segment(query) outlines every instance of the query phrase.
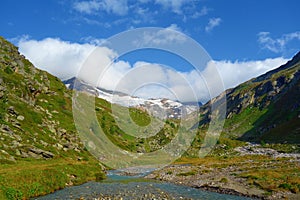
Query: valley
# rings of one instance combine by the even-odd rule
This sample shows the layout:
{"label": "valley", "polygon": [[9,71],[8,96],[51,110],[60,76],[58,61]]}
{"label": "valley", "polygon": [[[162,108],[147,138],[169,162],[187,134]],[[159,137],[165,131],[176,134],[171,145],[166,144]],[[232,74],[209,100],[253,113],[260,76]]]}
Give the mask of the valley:
{"label": "valley", "polygon": [[[147,175],[145,178],[158,180],[215,192],[264,199],[295,198],[299,197],[300,183],[300,168],[299,164],[300,154],[300,52],[292,60],[276,69],[233,88],[225,91],[227,112],[224,128],[213,150],[205,157],[199,157],[199,149],[201,149],[211,120],[211,104],[219,105],[217,97],[199,107],[199,103],[187,104],[167,99],[144,99],[93,87],[79,80],[70,80],[63,82],[47,72],[37,69],[23,56],[19,53],[17,48],[4,39],[0,37],[0,194],[0,199],[27,199],[51,193],[57,190],[91,181],[102,181],[106,177],[105,173],[112,168],[106,165],[106,155],[94,153],[91,141],[97,144],[100,128],[107,139],[117,146],[120,154],[144,155],[159,150],[173,141],[181,131],[188,135],[196,134],[183,154],[177,157],[176,161]],[[72,105],[76,105],[72,98],[75,92],[83,96],[78,100],[86,101],[90,98],[94,99],[94,111],[98,123],[88,123],[88,117],[82,121],[84,129],[79,131],[75,127]],[[146,129],[141,129],[141,135],[133,135],[137,132],[130,125],[131,121]],[[189,121],[189,116],[199,111],[198,122]],[[92,136],[92,140],[88,141],[81,137],[80,131]],[[163,125],[146,127],[152,122]],[[189,126],[181,126],[182,120]],[[130,120],[124,115],[129,112]],[[185,142],[188,138],[181,138]],[[81,107],[79,111],[86,110]],[[118,125],[125,124],[123,128]]]}

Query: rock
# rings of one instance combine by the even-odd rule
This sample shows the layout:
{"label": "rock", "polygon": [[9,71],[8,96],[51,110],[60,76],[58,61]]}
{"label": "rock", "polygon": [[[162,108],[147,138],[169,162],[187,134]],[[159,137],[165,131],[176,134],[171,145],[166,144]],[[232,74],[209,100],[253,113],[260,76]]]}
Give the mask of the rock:
{"label": "rock", "polygon": [[75,148],[73,144],[72,143],[68,143],[63,145],[64,149],[71,150]]}
{"label": "rock", "polygon": [[0,100],[4,95],[4,91],[1,91],[1,85],[0,87]]}
{"label": "rock", "polygon": [[15,127],[20,129],[21,125],[18,121],[12,121],[12,125]]}
{"label": "rock", "polygon": [[48,127],[49,131],[55,134],[56,136],[57,132],[53,125],[48,125]]}
{"label": "rock", "polygon": [[5,160],[11,162],[16,162],[15,158],[4,150],[0,150],[0,160]]}
{"label": "rock", "polygon": [[1,153],[6,155],[10,155],[4,150],[0,150]]}
{"label": "rock", "polygon": [[62,145],[58,143],[54,145],[56,146],[55,147],[60,150],[63,149],[63,145]]}
{"label": "rock", "polygon": [[26,118],[25,117],[21,115],[20,114],[17,118],[17,120],[22,121]]}
{"label": "rock", "polygon": [[14,133],[10,128],[10,127],[6,125],[2,125],[2,131],[7,133],[11,135],[15,134]]}
{"label": "rock", "polygon": [[12,115],[18,115],[18,114],[15,110],[13,106],[10,106],[8,109],[8,113]]}
{"label": "rock", "polygon": [[39,159],[42,157],[40,155],[30,151],[30,153],[29,151],[27,155],[29,155],[27,156],[35,159]]}
{"label": "rock", "polygon": [[36,155],[42,156],[42,157],[47,159],[55,157],[54,156],[54,154],[48,151],[45,151],[41,149],[39,149],[35,147],[31,148],[28,149],[30,154],[30,151],[32,156],[32,153]]}
{"label": "rock", "polygon": [[11,143],[12,146],[10,147],[14,149],[15,148],[20,147],[23,145],[19,143],[21,142],[19,142],[15,140],[14,139]]}
{"label": "rock", "polygon": [[59,137],[64,137],[66,135],[67,131],[65,129],[59,128],[57,132]]}
{"label": "rock", "polygon": [[44,147],[45,145],[45,147],[49,145],[48,143],[43,141],[44,140],[40,140],[40,142]]}
{"label": "rock", "polygon": [[49,89],[49,88],[45,86],[45,87],[42,88],[43,92],[47,92]]}
{"label": "rock", "polygon": [[21,151],[18,149],[16,149],[16,156],[21,156]]}
{"label": "rock", "polygon": [[22,158],[26,158],[30,157],[26,152],[20,151],[21,152],[21,156]]}
{"label": "rock", "polygon": [[20,136],[16,134],[14,136],[17,140],[18,142],[22,141],[22,140],[21,136]]}

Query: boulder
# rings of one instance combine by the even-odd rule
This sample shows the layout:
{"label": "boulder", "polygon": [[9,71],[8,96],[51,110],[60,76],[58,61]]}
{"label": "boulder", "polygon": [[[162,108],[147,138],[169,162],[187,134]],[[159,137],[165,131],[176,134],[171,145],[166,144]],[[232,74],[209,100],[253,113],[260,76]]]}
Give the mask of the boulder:
{"label": "boulder", "polygon": [[35,157],[33,154],[40,156],[41,156],[46,159],[53,158],[54,156],[54,154],[48,151],[47,151],[40,149],[39,149],[35,147],[27,149],[29,150],[29,154],[33,156],[31,157]]}
{"label": "boulder", "polygon": [[2,131],[11,135],[15,134],[14,133],[10,128],[10,127],[6,125],[2,125]]}
{"label": "boulder", "polygon": [[21,115],[20,114],[17,118],[17,120],[22,121],[26,118],[25,117]]}
{"label": "boulder", "polygon": [[17,116],[19,114],[15,111],[14,106],[11,106],[7,109],[9,114]]}

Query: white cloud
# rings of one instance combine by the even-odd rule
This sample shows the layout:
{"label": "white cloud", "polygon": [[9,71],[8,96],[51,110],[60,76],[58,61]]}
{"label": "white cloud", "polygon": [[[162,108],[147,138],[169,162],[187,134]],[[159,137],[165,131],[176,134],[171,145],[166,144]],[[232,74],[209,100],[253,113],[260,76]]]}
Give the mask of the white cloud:
{"label": "white cloud", "polygon": [[186,41],[186,36],[185,36],[181,33],[181,29],[175,24],[171,24],[170,26],[164,29],[162,29],[158,31],[145,31],[142,36],[143,37],[133,42],[136,46],[145,45],[160,45],[176,43],[184,43],[182,42]]}
{"label": "white cloud", "polygon": [[191,2],[191,0],[155,0],[155,3],[161,5],[166,9],[171,9],[174,13],[181,14],[182,12],[182,6]]}
{"label": "white cloud", "polygon": [[73,8],[78,11],[82,13],[90,14],[94,14],[93,13],[98,11],[101,7],[101,3],[99,1],[93,0],[92,1],[88,1],[76,2],[74,3]]}
{"label": "white cloud", "polygon": [[205,31],[208,32],[212,31],[215,27],[219,26],[222,21],[221,18],[210,18],[208,23],[206,27],[205,26]]}
{"label": "white cloud", "polygon": [[279,58],[275,58],[255,61],[238,61],[234,62],[228,61],[213,61],[219,72],[222,77],[224,84],[225,88],[231,88],[236,86],[241,83],[265,73],[266,72],[273,69],[278,67],[287,62],[288,60],[281,57],[277,57]]}
{"label": "white cloud", "polygon": [[127,0],[105,0],[104,3],[104,7],[107,12],[111,12],[115,14],[122,15],[123,15],[127,14],[128,10]]}
{"label": "white cloud", "polygon": [[90,0],[92,1],[87,1],[75,2],[73,5],[73,7],[76,11],[87,14],[97,14],[97,12],[102,11],[106,11],[107,13],[111,13],[119,15],[122,15],[120,16],[127,14],[128,10],[127,0]]}
{"label": "white cloud", "polygon": [[190,17],[195,19],[200,17],[203,16],[207,15],[210,10],[210,9],[205,6],[199,11],[197,11]]}
{"label": "white cloud", "polygon": [[271,37],[269,32],[260,32],[258,35],[258,41],[260,45],[261,45],[263,49],[267,49],[273,52],[277,53],[284,52],[285,49],[287,44],[288,43],[293,40],[299,40],[300,42],[300,33],[299,31],[291,33],[285,34],[284,34],[280,37],[275,39]]}
{"label": "white cloud", "polygon": [[[47,38],[40,41],[24,39],[21,39],[18,43],[19,48],[20,52],[26,56],[34,65],[40,69],[45,70],[58,77],[62,79],[66,79],[75,76],[87,57],[96,47],[95,45],[87,44],[82,44],[66,42],[59,39],[53,38]],[[113,54],[110,50],[106,48],[102,48],[103,55],[109,58]]]}
{"label": "white cloud", "polygon": [[93,18],[88,18],[94,16],[86,16],[89,15],[97,15],[101,16],[101,18],[106,16],[105,14],[112,14],[117,15],[123,17],[121,22],[129,27],[135,25],[143,24],[150,25],[157,25],[157,22],[162,15],[162,13],[171,13],[182,16],[184,22],[191,18],[195,19],[208,14],[211,9],[210,9],[205,6],[198,6],[194,0],[139,0],[135,1],[123,0],[76,0],[72,5],[73,10],[83,14],[81,17],[76,18],[78,21],[92,25],[100,25],[106,28],[110,28],[113,24],[114,26],[115,19],[111,18],[107,20],[111,23],[102,20],[98,21]]}
{"label": "white cloud", "polygon": [[[194,90],[198,100],[205,102],[210,99],[210,95],[215,96],[221,92],[223,83],[216,79],[218,70],[226,89],[233,87],[249,79],[257,76],[265,72],[281,65],[288,60],[281,58],[268,59],[259,61],[238,61],[234,62],[228,61],[211,61],[203,71],[199,74],[195,69],[188,72],[180,72],[173,69],[164,67],[159,64],[140,61],[132,65],[125,61],[121,60],[113,62],[114,58],[118,56],[113,50],[104,47],[98,48],[95,53],[95,46],[91,44],[84,44],[72,43],[53,38],[48,38],[40,41],[24,39],[20,40],[18,45],[21,52],[23,54],[38,67],[49,72],[62,79],[69,78],[76,75],[84,62],[89,66],[83,70],[80,77],[86,81],[104,88],[113,90],[118,86],[118,90],[145,97],[163,97],[174,98],[176,95],[178,100],[185,101],[195,100],[194,93],[190,90]],[[99,80],[99,67],[106,67],[107,69]],[[92,52],[96,55],[87,61],[87,58]],[[147,87],[142,87],[144,83],[151,84]],[[137,87],[143,88],[136,92]],[[208,91],[208,87],[212,90],[210,94]]]}

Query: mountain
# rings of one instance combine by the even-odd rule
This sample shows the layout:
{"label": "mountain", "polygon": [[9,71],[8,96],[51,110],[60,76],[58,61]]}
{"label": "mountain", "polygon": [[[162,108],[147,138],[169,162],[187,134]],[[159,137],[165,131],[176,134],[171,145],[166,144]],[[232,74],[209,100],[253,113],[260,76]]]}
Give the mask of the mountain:
{"label": "mountain", "polygon": [[[224,134],[233,138],[237,138],[248,141],[260,142],[287,143],[294,143],[299,144],[300,140],[300,51],[290,61],[283,65],[256,78],[250,80],[232,89],[226,90],[222,95],[226,94],[227,104],[227,111],[224,129]],[[211,101],[205,104],[201,109],[203,116],[200,121],[200,127],[203,128],[207,127],[210,119],[210,106],[212,102],[216,102],[216,106],[220,97],[216,97]]]}
{"label": "mountain", "polygon": [[[91,179],[95,179],[95,173],[101,173],[98,162],[84,147],[76,131],[73,119],[71,97],[72,94],[58,78],[53,76],[46,72],[36,69],[24,56],[19,53],[17,48],[0,36],[0,164],[0,199],[22,199],[51,192],[57,189],[62,188],[69,184],[78,184]],[[89,170],[89,174],[85,172]]]}
{"label": "mountain", "polygon": [[111,103],[120,105],[125,107],[129,107],[138,108],[142,110],[147,111],[152,115],[158,117],[162,119],[179,119],[197,110],[201,104],[200,102],[187,102],[187,103],[175,101],[168,99],[164,98],[158,99],[146,99],[134,96],[129,95],[121,92],[116,91],[112,91],[97,87],[94,87],[83,81],[74,77],[65,81],[64,80],[65,85],[70,89],[74,89],[82,91],[86,91],[95,95],[99,98],[104,99]]}

